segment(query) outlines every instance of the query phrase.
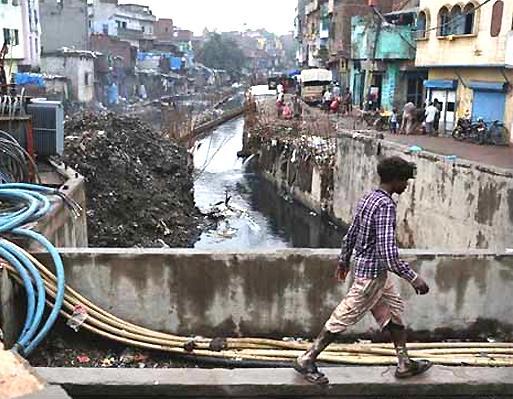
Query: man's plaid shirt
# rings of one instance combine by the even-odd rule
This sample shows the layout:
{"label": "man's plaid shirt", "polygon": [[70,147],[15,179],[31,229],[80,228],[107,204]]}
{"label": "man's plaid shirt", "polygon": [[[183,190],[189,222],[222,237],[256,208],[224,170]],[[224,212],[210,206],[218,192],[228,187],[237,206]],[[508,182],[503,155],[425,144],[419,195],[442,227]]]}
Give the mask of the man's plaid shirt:
{"label": "man's plaid shirt", "polygon": [[367,278],[376,278],[389,270],[410,282],[414,281],[417,275],[406,262],[400,260],[396,240],[396,205],[391,196],[383,190],[377,189],[363,197],[359,203],[352,223],[347,234],[343,239],[340,260],[348,265],[354,250],[355,262],[353,272],[356,277]]}

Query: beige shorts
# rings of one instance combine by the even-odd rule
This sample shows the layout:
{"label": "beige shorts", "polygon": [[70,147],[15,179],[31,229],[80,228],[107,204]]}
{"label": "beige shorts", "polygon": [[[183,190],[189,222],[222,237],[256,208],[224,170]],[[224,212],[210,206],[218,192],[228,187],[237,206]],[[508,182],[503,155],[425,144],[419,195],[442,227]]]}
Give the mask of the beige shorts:
{"label": "beige shorts", "polygon": [[333,312],[331,316],[325,325],[326,329],[333,333],[340,333],[360,321],[369,310],[382,330],[391,321],[398,325],[404,325],[401,316],[404,309],[404,304],[396,289],[391,277],[388,274],[384,274],[376,279],[358,278],[355,279],[348,293],[342,301]]}

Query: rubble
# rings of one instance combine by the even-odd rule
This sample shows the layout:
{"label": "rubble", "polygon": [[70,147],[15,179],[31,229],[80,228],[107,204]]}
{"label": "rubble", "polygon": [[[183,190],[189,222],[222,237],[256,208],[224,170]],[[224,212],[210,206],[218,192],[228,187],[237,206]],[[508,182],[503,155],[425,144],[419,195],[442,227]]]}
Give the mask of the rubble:
{"label": "rubble", "polygon": [[76,115],[65,123],[66,136],[63,162],[84,176],[86,181],[89,246],[106,247],[190,247],[199,235],[200,213],[194,204],[192,170],[186,149],[153,129],[138,118],[107,113],[94,114],[82,113]]}

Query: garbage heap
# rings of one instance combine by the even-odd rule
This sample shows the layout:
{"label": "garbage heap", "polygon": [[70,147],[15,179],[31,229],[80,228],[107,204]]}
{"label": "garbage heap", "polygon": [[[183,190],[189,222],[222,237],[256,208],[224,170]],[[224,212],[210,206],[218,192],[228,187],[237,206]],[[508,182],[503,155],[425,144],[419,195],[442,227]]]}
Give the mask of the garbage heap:
{"label": "garbage heap", "polygon": [[193,195],[192,163],[185,148],[175,143],[137,118],[124,115],[80,113],[68,120],[65,125],[65,149],[62,161],[84,176],[86,181],[89,245],[97,247],[191,247],[199,234],[200,211],[195,207]]}

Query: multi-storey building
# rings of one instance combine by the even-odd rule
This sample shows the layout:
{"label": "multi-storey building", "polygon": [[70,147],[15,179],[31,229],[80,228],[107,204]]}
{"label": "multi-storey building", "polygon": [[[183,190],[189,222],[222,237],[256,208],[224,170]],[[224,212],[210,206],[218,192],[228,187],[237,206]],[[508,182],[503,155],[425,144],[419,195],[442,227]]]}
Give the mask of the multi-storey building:
{"label": "multi-storey building", "polygon": [[473,119],[482,118],[489,122],[496,120],[503,121],[511,133],[513,129],[513,30],[512,22],[513,12],[513,0],[483,0],[479,2],[472,0],[420,0],[419,33],[417,40],[416,67],[428,69],[429,78],[425,83],[428,102],[437,99],[443,104],[442,123],[446,130],[451,130],[457,118],[470,113]]}
{"label": "multi-storey building", "polygon": [[8,51],[5,57],[5,70],[8,82],[10,80],[10,76],[18,70],[18,65],[21,63],[25,56],[24,50],[25,48],[25,38],[23,32],[24,28],[22,7],[18,0],[5,0],[0,3],[0,48],[5,44],[8,46]]}
{"label": "multi-storey building", "polygon": [[23,21],[24,53],[24,57],[20,64],[20,69],[31,70],[37,70],[40,65],[41,41],[41,27],[39,19],[39,0],[22,0],[21,2]]}
{"label": "multi-storey building", "polygon": [[42,53],[53,53],[60,50],[64,47],[79,50],[89,50],[88,9],[87,0],[60,0],[50,1],[39,1],[40,15]]}

